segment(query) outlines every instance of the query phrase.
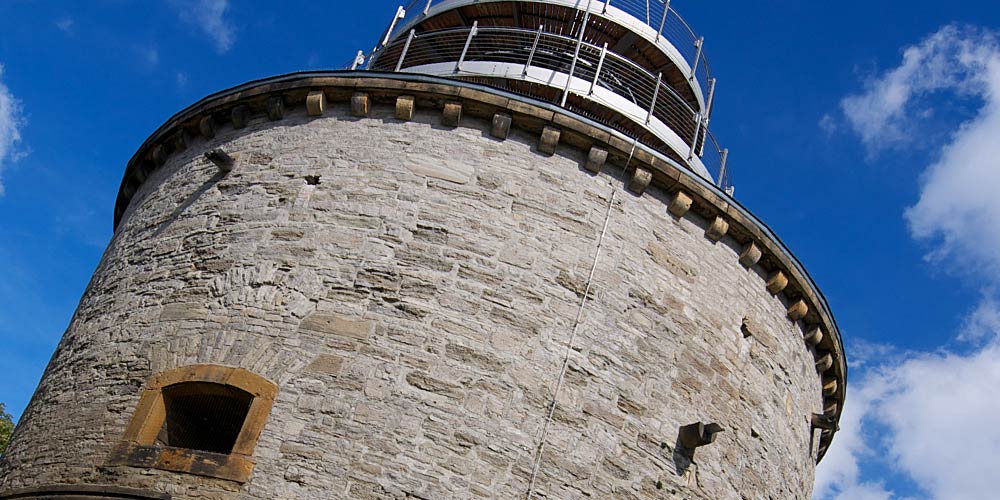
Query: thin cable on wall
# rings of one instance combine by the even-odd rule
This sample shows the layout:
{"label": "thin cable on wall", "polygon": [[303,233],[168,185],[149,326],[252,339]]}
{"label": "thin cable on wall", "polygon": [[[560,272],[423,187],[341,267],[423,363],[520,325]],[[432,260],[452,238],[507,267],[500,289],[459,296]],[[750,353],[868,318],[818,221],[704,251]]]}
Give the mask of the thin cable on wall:
{"label": "thin cable on wall", "polygon": [[[612,211],[617,196],[618,188],[614,185],[606,212],[603,228],[598,243],[583,296],[578,309],[570,339],[566,345],[564,357],[547,417],[544,423],[537,448],[526,496],[526,500],[531,500],[534,493],[534,487],[544,451],[547,433],[550,424],[553,419],[559,396],[564,380],[572,350],[581,322],[590,292],[603,245],[609,225]],[[626,172],[636,149],[637,141],[634,141],[629,157],[625,165]]]}

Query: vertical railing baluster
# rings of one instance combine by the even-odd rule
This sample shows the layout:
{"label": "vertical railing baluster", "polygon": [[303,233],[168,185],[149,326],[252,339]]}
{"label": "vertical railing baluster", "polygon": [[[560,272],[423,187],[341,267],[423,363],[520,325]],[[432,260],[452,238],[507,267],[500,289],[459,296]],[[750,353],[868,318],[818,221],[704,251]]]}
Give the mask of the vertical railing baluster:
{"label": "vertical railing baluster", "polygon": [[611,1],[613,0],[606,0],[603,9],[602,14],[607,13],[608,8],[611,4]]}
{"label": "vertical railing baluster", "polygon": [[399,72],[402,68],[403,63],[406,56],[413,40],[415,36],[415,29],[409,32],[408,36],[399,59],[395,68],[395,72]]}
{"label": "vertical railing baluster", "polygon": [[351,70],[356,70],[359,66],[365,62],[364,51],[359,50],[356,55],[352,64]]}
{"label": "vertical railing baluster", "polygon": [[647,116],[646,121],[646,125],[649,125],[654,114],[655,107],[662,81],[662,72],[658,74],[655,88],[652,100]]}
{"label": "vertical railing baluster", "polygon": [[695,59],[692,65],[691,71],[691,75],[689,77],[689,81],[694,81],[696,77],[697,69],[701,59],[702,55],[703,48],[704,42],[704,37],[701,37],[695,41],[695,45],[697,50]]}
{"label": "vertical railing baluster", "polygon": [[562,96],[561,106],[565,107],[568,97],[569,91],[578,60],[584,36],[589,20],[591,4],[593,0],[588,0],[586,11],[581,25],[579,30],[579,34],[575,50],[573,59],[567,81]]}
{"label": "vertical railing baluster", "polygon": [[592,95],[593,93],[603,67],[607,53],[608,43],[604,43],[600,56],[600,58],[596,69],[594,78],[591,85],[588,95]]}
{"label": "vertical railing baluster", "polygon": [[540,40],[542,33],[544,25],[539,25],[539,27],[535,38],[522,74],[522,78],[523,77],[527,76],[529,68],[532,62]]}
{"label": "vertical railing baluster", "polygon": [[477,34],[478,30],[478,21],[475,21],[470,31],[464,46],[463,50],[459,59],[456,65],[454,72],[456,73],[460,72],[461,68],[466,56],[471,43],[473,37]]}
{"label": "vertical railing baluster", "polygon": [[706,118],[706,125],[710,119],[713,106],[716,86],[716,78],[709,78],[709,92],[707,101],[705,114]]}
{"label": "vertical railing baluster", "polygon": [[703,121],[701,113],[696,113],[694,118],[696,126],[692,141],[691,143],[689,156],[687,161],[691,162],[695,156],[698,140],[701,133],[701,128]]}
{"label": "vertical railing baluster", "polygon": [[727,162],[729,152],[728,148],[721,150],[721,162],[718,180],[717,181],[717,187],[722,188],[726,188],[724,180],[726,174]]}
{"label": "vertical railing baluster", "polygon": [[670,4],[670,0],[666,0],[665,2],[663,14],[661,20],[657,34],[656,41],[658,42],[661,37],[667,17],[669,12]]}
{"label": "vertical railing baluster", "polygon": [[646,0],[646,25],[650,25],[651,18],[650,13],[650,0]]}
{"label": "vertical railing baluster", "polygon": [[431,6],[433,0],[427,0],[423,13],[425,15],[427,15]]}
{"label": "vertical railing baluster", "polygon": [[399,6],[397,10],[396,14],[391,23],[385,35],[378,48],[384,47],[388,44],[394,30],[399,20],[405,18],[406,12],[403,6]]}

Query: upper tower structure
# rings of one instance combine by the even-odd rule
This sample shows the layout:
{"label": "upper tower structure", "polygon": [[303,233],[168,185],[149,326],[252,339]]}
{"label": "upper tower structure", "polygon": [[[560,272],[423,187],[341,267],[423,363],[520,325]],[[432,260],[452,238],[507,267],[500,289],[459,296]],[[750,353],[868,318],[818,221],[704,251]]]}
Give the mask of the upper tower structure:
{"label": "upper tower structure", "polygon": [[705,42],[665,0],[413,0],[408,6],[400,7],[367,62],[368,69],[431,75],[479,83],[553,103],[622,132],[724,189],[732,189],[726,167],[728,153],[708,131],[717,83],[704,50]]}
{"label": "upper tower structure", "polygon": [[646,499],[728,500],[809,498],[817,465],[834,438],[846,395],[847,364],[834,314],[808,272],[767,225],[732,197],[722,151],[707,132],[715,87],[703,45],[669,5],[654,2],[422,0],[400,10],[374,50],[348,70],[295,73],[253,81],[209,96],[174,115],[140,146],[125,168],[114,210],[112,239],[0,462],[0,500],[325,498],[364,499]]}

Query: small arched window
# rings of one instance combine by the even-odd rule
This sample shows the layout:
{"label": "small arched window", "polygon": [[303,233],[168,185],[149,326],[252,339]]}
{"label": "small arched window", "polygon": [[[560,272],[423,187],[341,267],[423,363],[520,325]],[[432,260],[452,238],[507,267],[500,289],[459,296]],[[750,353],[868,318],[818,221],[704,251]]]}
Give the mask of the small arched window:
{"label": "small arched window", "polygon": [[248,480],[254,465],[252,456],[277,392],[277,386],[261,377],[243,369],[212,365],[194,365],[157,374],[150,378],[122,442],[112,454],[109,464],[160,469],[244,482]]}

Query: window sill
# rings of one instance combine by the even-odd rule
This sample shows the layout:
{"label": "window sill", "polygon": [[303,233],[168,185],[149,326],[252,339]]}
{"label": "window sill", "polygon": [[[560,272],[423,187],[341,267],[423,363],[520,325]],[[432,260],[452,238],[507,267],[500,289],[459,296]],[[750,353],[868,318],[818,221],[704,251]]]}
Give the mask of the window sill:
{"label": "window sill", "polygon": [[141,445],[124,441],[112,451],[108,461],[108,465],[122,465],[140,468],[150,468],[196,475],[244,483],[248,481],[255,464],[252,458],[237,454],[223,454],[180,448]]}

